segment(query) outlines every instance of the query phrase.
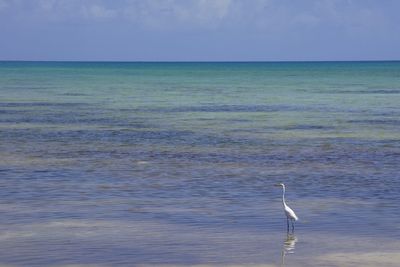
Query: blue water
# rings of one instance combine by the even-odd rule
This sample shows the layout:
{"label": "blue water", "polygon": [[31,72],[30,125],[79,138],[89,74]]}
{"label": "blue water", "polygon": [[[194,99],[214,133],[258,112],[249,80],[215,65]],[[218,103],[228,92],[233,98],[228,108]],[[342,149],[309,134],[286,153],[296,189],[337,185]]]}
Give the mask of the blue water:
{"label": "blue water", "polygon": [[[344,266],[339,261],[326,261],[334,253],[354,253],[386,252],[398,257],[400,232],[398,205],[400,198],[400,62],[218,63],[100,63],[64,62],[0,62],[0,264],[16,266],[65,266],[72,264],[103,266],[214,265],[220,266],[262,264],[266,266],[279,266],[285,256],[285,266]],[[283,181],[287,187],[287,201],[301,219],[296,225],[295,236],[286,237],[286,222],[280,201],[281,191],[272,185]]]}

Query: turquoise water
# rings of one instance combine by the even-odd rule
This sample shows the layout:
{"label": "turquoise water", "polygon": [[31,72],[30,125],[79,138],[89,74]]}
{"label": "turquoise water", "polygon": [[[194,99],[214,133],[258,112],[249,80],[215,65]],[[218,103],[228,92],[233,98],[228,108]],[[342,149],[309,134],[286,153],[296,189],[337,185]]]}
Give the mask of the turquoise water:
{"label": "turquoise water", "polygon": [[[287,266],[355,266],[398,265],[400,245],[400,218],[398,206],[400,199],[400,62],[232,63],[114,63],[0,62],[0,266],[65,266],[75,264],[95,266],[185,266],[202,264],[216,266],[238,265]],[[299,217],[294,236],[286,237],[286,222],[280,202],[281,190],[272,185],[283,181],[287,187],[287,201]]]}

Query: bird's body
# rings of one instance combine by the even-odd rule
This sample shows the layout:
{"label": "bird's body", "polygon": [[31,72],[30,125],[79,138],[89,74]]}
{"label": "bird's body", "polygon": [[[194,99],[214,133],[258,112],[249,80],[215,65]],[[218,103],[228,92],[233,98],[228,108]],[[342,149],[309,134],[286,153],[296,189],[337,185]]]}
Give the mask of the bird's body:
{"label": "bird's body", "polygon": [[285,205],[284,204],[284,208],[286,216],[286,217],[292,220],[297,221],[298,219],[297,215],[295,213],[289,206]]}
{"label": "bird's body", "polygon": [[284,209],[285,214],[287,218],[287,228],[289,232],[289,220],[291,221],[292,225],[292,233],[294,230],[294,222],[298,220],[298,218],[294,211],[286,204],[285,199],[285,185],[282,183],[276,185],[282,187],[282,202]]}

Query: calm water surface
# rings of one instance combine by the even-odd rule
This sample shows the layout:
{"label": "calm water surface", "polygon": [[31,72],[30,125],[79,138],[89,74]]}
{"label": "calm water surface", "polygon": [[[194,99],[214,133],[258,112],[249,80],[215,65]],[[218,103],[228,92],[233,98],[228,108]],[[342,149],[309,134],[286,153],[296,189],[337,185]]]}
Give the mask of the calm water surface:
{"label": "calm water surface", "polygon": [[[400,62],[240,63],[64,63],[0,62],[0,266],[187,266],[196,265],[225,266],[398,266],[400,262],[400,216],[398,207],[400,200]],[[286,236],[286,223],[280,202],[281,190],[272,185],[283,181],[287,187],[287,201],[300,217],[294,235]]]}

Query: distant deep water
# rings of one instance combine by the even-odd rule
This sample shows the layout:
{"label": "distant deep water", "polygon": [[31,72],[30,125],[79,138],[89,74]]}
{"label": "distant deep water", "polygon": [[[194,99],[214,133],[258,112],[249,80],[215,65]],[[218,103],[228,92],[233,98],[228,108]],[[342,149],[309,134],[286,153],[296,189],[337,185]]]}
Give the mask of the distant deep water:
{"label": "distant deep water", "polygon": [[[228,63],[124,63],[0,62],[0,266],[64,266],[76,264],[83,266],[184,266],[202,264],[206,265],[281,266],[283,259],[286,266],[398,266],[400,259],[400,62]],[[283,181],[287,187],[287,201],[300,218],[293,237],[286,237],[286,222],[280,202],[281,190],[272,185]]]}

